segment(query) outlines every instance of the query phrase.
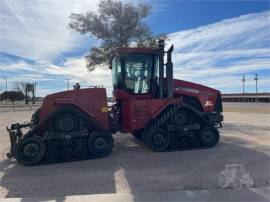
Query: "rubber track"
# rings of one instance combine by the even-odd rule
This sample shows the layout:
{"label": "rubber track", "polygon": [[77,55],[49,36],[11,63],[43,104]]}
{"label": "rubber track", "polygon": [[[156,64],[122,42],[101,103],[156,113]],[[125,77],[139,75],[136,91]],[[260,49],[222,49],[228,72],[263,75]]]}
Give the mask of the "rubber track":
{"label": "rubber track", "polygon": [[[88,155],[86,157],[80,158],[74,158],[74,157],[70,159],[65,160],[61,159],[60,158],[56,161],[51,162],[47,161],[45,157],[46,153],[50,147],[49,145],[45,144],[46,148],[46,151],[42,159],[38,162],[34,164],[30,165],[24,165],[27,166],[34,166],[45,165],[61,163],[68,162],[78,161],[85,160],[95,159],[102,158],[108,156],[111,152],[113,148],[112,146],[111,150],[110,150],[107,155],[101,157],[97,156],[95,156],[89,152],[88,146],[86,144]],[[72,143],[72,145],[64,145],[61,147],[56,148],[59,152],[60,154],[60,150],[64,147],[67,146],[71,146],[73,149],[74,147]],[[112,144],[114,143],[114,139],[112,136]],[[76,141],[74,138],[72,141]]]}
{"label": "rubber track", "polygon": [[[178,137],[175,133],[170,133],[171,135],[171,139],[170,144],[166,151],[178,151],[196,149],[203,149],[210,148],[201,145],[199,138],[196,134],[192,137],[185,137],[187,136],[182,137],[182,139]],[[154,119],[149,123],[143,133],[143,139],[146,145],[150,146],[150,135],[153,130],[164,126],[168,120],[172,117],[174,113],[178,111],[181,107],[174,105],[170,105],[172,106],[169,106],[161,113]],[[183,145],[182,142],[183,138],[185,138],[189,141],[188,145]],[[195,113],[193,114],[197,116]],[[204,126],[205,125],[201,126],[204,127]]]}
{"label": "rubber track", "polygon": [[[48,146],[45,142],[46,147],[46,151],[43,158],[38,162],[34,164],[25,166],[33,166],[42,165],[59,163],[77,161],[93,159],[102,158],[110,154],[111,152],[111,151],[106,155],[101,157],[97,156],[95,156],[89,152],[88,145],[87,148],[88,153],[87,157],[81,158],[73,158],[65,160],[60,159],[56,161],[52,162],[47,161],[45,157],[47,150],[48,152],[49,144]],[[76,114],[82,117],[86,122],[87,123],[95,123],[96,129],[99,129],[100,127],[99,125],[94,122],[90,122],[92,121],[85,113],[81,113],[78,109],[71,107],[72,108],[67,108]],[[64,107],[57,110],[51,114],[51,116],[46,119],[43,123],[47,124],[55,118],[55,117],[58,113],[63,111],[67,107]],[[25,137],[23,138],[26,138],[37,131],[41,124],[37,124],[31,129],[27,132]],[[112,144],[114,143],[114,139],[112,135],[110,133],[112,140]],[[76,138],[72,139],[73,145],[76,140],[74,139]],[[61,148],[62,147],[56,149],[60,150],[59,151],[60,153]]]}
{"label": "rubber track", "polygon": [[167,107],[167,108],[151,121],[150,122],[144,131],[142,137],[146,144],[149,145],[149,141],[150,137],[149,137],[151,133],[154,129],[156,129],[160,127],[177,111],[178,107],[174,105],[170,106]]}

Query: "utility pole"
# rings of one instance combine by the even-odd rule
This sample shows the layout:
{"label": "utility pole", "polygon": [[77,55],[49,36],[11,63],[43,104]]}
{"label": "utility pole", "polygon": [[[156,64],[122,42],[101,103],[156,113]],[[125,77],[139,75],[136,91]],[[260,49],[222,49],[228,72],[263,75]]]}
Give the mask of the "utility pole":
{"label": "utility pole", "polygon": [[69,92],[69,83],[70,79],[68,78],[64,80],[67,80],[67,88]]}
{"label": "utility pole", "polygon": [[6,80],[5,81],[6,86],[5,84],[6,90],[7,93],[7,78],[6,77],[2,77]]}
{"label": "utility pole", "polygon": [[34,104],[36,100],[36,87],[37,83],[35,81],[34,83],[33,96],[32,104],[33,103]]}
{"label": "utility pole", "polygon": [[256,102],[258,102],[258,90],[257,86],[258,82],[258,75],[256,72],[255,77],[254,79],[256,83]]}
{"label": "utility pole", "polygon": [[246,79],[244,74],[242,78],[243,86],[243,103],[245,100],[245,83]]}
{"label": "utility pole", "polygon": [[[5,78],[5,82],[6,86],[5,84],[6,89],[5,92],[7,92],[8,85],[7,87],[8,83],[7,85],[7,77],[3,77],[4,80]],[[6,98],[6,102],[7,104],[7,100]]]}

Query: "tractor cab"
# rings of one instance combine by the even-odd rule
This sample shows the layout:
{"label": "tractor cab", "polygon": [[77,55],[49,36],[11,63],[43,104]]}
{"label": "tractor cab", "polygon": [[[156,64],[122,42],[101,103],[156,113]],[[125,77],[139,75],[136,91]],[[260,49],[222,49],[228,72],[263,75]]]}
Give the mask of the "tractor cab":
{"label": "tractor cab", "polygon": [[[164,41],[160,40],[158,44],[158,48],[119,48],[115,50],[110,65],[112,71],[113,95],[115,103],[112,108],[114,120],[113,122],[118,124],[111,124],[117,128],[122,128],[122,132],[128,132],[136,130],[143,127],[152,117],[154,112],[157,112],[164,103],[165,102],[172,101],[173,95],[173,74],[171,58],[171,54],[173,50],[173,45],[166,53],[164,50]],[[167,53],[166,64],[164,64],[164,55]],[[166,80],[164,77],[164,67],[166,67]],[[129,118],[121,119],[124,115]]]}
{"label": "tractor cab", "polygon": [[156,69],[157,58],[155,54],[138,52],[131,52],[133,53],[125,52],[120,52],[113,58],[112,63],[112,74],[113,86],[115,90],[120,89],[126,90],[129,94],[142,94],[149,93],[151,90],[150,86],[152,82],[157,84],[157,76]]}
{"label": "tractor cab", "polygon": [[[159,47],[155,49],[147,48],[120,48],[116,49],[110,65],[112,72],[112,78],[114,91],[124,91],[131,95],[148,95],[154,97],[162,98],[169,93],[163,92],[163,85],[164,65],[163,60],[164,54],[164,42],[162,39],[159,43]],[[171,71],[169,71],[170,77],[166,71],[167,78],[168,77],[167,81],[169,81],[170,95],[172,98],[172,85],[173,81],[172,74],[172,66],[166,65],[168,70],[171,66]],[[171,47],[167,53],[168,54],[167,59],[170,63],[171,54],[173,47]]]}

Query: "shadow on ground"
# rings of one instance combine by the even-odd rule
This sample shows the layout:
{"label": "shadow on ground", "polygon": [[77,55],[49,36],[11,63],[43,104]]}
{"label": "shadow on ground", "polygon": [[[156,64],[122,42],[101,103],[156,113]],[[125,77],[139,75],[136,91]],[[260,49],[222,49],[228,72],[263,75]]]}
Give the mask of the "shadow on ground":
{"label": "shadow on ground", "polygon": [[[220,143],[214,148],[210,149],[157,153],[151,151],[130,135],[126,134],[115,135],[115,147],[112,153],[108,157],[101,159],[30,167],[26,167],[18,164],[14,161],[8,160],[1,161],[1,171],[3,175],[1,179],[1,185],[7,192],[6,197],[20,197],[24,198],[35,197],[43,197],[59,201],[63,201],[65,197],[70,195],[93,194],[114,193],[118,192],[125,193],[132,193],[134,196],[134,200],[139,200],[140,192],[163,192],[181,190],[219,189],[218,180],[219,173],[224,169],[226,164],[236,163],[245,165],[245,169],[249,172],[254,181],[254,187],[260,187],[269,185],[269,150],[261,150],[249,148],[244,141],[237,137],[230,137],[222,138]],[[226,128],[230,129],[242,127],[232,124],[226,124],[225,129],[222,133],[227,133]]]}

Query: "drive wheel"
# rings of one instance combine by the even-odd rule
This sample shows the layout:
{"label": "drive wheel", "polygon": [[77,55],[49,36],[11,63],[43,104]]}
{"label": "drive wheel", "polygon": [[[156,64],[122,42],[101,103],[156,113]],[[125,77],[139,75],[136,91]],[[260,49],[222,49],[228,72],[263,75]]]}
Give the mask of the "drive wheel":
{"label": "drive wheel", "polygon": [[219,134],[218,130],[214,127],[213,126],[209,126],[204,128],[200,131],[199,136],[201,142],[204,147],[212,147],[216,145],[219,141]]}
{"label": "drive wheel", "polygon": [[75,158],[79,159],[84,158],[87,156],[87,148],[82,146],[77,146],[74,150],[74,154]]}
{"label": "drive wheel", "polygon": [[183,110],[182,110],[175,112],[175,113],[171,118],[171,123],[177,125],[183,125],[187,123],[188,121],[188,119],[187,112]]}
{"label": "drive wheel", "polygon": [[152,150],[159,152],[161,152],[165,150],[169,147],[170,141],[170,133],[162,129],[158,129],[160,128],[153,130],[153,132],[149,134],[149,145]]}
{"label": "drive wheel", "polygon": [[113,139],[111,134],[101,131],[95,131],[90,134],[90,135],[88,143],[88,146],[90,153],[99,158],[107,155],[110,153],[113,147]]}
{"label": "drive wheel", "polygon": [[49,149],[46,154],[45,156],[47,161],[51,163],[55,162],[57,161],[59,157],[59,153],[58,149]]}
{"label": "drive wheel", "polygon": [[43,157],[45,153],[45,146],[42,140],[38,137],[26,137],[26,138],[19,142],[16,149],[16,158],[19,163],[21,163],[25,165],[33,165],[39,162]]}
{"label": "drive wheel", "polygon": [[53,127],[56,132],[66,132],[75,131],[79,129],[79,119],[76,114],[68,111],[66,112],[62,112],[56,115],[56,117],[53,123]]}
{"label": "drive wheel", "polygon": [[66,146],[62,148],[60,154],[61,159],[64,160],[68,160],[72,159],[73,155],[73,151],[72,147],[68,146]]}

